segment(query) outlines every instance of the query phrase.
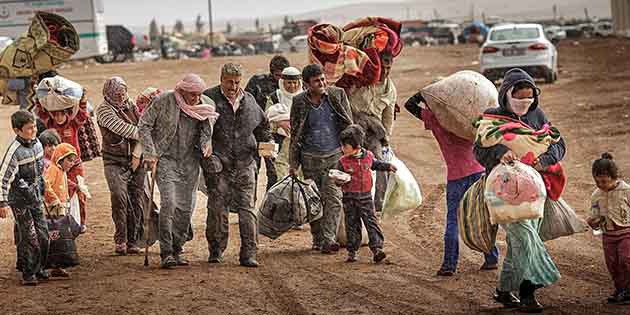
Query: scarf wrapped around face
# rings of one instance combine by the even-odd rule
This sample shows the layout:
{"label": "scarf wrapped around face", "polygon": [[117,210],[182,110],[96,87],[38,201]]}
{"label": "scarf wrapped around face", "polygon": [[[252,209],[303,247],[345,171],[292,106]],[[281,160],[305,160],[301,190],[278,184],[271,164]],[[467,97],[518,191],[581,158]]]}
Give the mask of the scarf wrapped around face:
{"label": "scarf wrapped around face", "polygon": [[128,88],[126,82],[120,77],[114,76],[105,82],[103,88],[103,97],[106,103],[118,108],[126,107],[130,106],[129,101]]}
{"label": "scarf wrapped around face", "polygon": [[176,85],[174,93],[179,108],[190,117],[202,121],[208,119],[215,122],[219,115],[215,110],[214,104],[188,104],[181,93],[181,91],[191,93],[200,94],[205,90],[206,86],[205,82],[197,74],[188,74],[180,81]]}

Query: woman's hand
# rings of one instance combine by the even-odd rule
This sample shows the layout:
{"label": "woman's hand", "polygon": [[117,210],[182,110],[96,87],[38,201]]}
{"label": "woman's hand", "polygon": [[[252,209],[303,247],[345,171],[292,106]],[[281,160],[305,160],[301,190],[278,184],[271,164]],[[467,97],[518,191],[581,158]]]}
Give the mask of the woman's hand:
{"label": "woman's hand", "polygon": [[601,219],[599,218],[589,218],[586,220],[588,225],[593,229],[597,229],[600,228],[601,223]]}
{"label": "woman's hand", "polygon": [[133,172],[135,172],[138,168],[139,167],[141,162],[140,158],[134,156],[131,161],[131,165],[130,165]]}
{"label": "woman's hand", "polygon": [[283,129],[287,134],[290,134],[291,130],[290,121],[288,120],[278,121],[278,127]]}
{"label": "woman's hand", "polygon": [[518,158],[514,152],[510,150],[509,150],[501,157],[500,162],[503,164],[507,164],[518,160]]}

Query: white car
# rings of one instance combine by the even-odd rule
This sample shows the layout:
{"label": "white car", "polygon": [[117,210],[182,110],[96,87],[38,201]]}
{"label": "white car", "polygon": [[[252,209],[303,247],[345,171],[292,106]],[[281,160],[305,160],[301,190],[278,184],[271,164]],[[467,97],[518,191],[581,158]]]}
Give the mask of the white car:
{"label": "white car", "polygon": [[557,51],[555,47],[546,37],[543,28],[540,24],[504,24],[493,27],[488,34],[486,42],[481,46],[480,61],[480,72],[491,81],[495,81],[503,77],[504,73],[513,68],[520,68],[529,73],[532,77],[544,79],[546,83],[553,83],[557,78],[558,71],[557,66]]}

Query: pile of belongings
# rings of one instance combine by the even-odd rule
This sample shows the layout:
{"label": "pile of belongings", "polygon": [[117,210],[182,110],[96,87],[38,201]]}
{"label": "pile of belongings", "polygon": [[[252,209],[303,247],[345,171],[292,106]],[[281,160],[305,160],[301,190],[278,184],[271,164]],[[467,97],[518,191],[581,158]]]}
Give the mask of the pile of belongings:
{"label": "pile of belongings", "polygon": [[498,93],[494,84],[478,72],[463,70],[455,73],[445,78],[427,86],[420,91],[426,102],[427,107],[434,113],[441,126],[450,132],[461,138],[474,141],[476,133],[473,123],[478,117],[484,113],[486,109],[499,107],[498,100]]}
{"label": "pile of belongings", "polygon": [[458,210],[458,224],[460,236],[463,241],[470,249],[484,253],[490,253],[495,245],[498,229],[498,225],[491,223],[490,216],[484,197],[484,190],[486,183],[485,174],[467,190],[460,202]]}
{"label": "pile of belongings", "polygon": [[392,150],[389,148],[389,154],[385,155],[385,160],[395,166],[397,171],[388,175],[387,186],[383,203],[383,216],[388,215],[396,215],[404,211],[418,208],[422,203],[423,198],[422,197],[421,189],[414,176],[404,163],[394,155]]}
{"label": "pile of belongings", "polygon": [[259,233],[272,239],[276,239],[289,230],[294,227],[303,225],[317,220],[321,218],[323,214],[323,208],[321,198],[318,189],[314,182],[310,181],[306,182],[301,180],[294,176],[287,176],[269,189],[265,196],[259,211]]}
{"label": "pile of belongings", "polygon": [[385,53],[395,57],[399,56],[403,45],[400,39],[401,23],[390,19],[379,17],[366,17],[350,23],[342,28],[329,24],[324,23],[313,26],[308,32],[309,56],[311,63],[322,65],[327,81],[345,89],[353,87],[357,88],[375,84],[380,80],[381,66],[380,56]]}
{"label": "pile of belongings", "polygon": [[525,164],[517,162],[506,164],[500,164],[493,169],[487,177],[484,195],[490,214],[490,219],[493,224],[507,224],[530,219],[535,219],[543,217],[545,202],[547,198],[547,194],[543,180],[539,173],[531,167]]}
{"label": "pile of belongings", "polygon": [[[70,59],[80,48],[80,41],[79,36],[73,25],[67,19],[55,14],[38,11],[33,18],[32,22],[26,34],[19,37],[0,53],[0,82],[0,94],[6,95],[11,92],[7,89],[6,80],[17,78],[29,78],[46,73],[56,68],[62,63]],[[34,94],[32,88],[28,87],[30,91],[28,99]],[[8,99],[17,99],[17,97],[9,97]],[[3,103],[8,102],[3,99]]]}
{"label": "pile of belongings", "polygon": [[78,113],[80,100],[83,95],[83,87],[77,83],[58,75],[53,77],[43,79],[39,84],[36,90],[37,99],[44,109],[49,112],[69,110],[71,113],[71,117],[75,117]]}

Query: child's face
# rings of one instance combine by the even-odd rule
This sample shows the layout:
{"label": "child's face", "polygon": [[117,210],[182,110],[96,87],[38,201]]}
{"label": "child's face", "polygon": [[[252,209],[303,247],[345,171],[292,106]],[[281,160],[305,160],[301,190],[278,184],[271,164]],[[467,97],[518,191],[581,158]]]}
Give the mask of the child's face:
{"label": "child's face", "polygon": [[76,155],[69,155],[60,162],[61,166],[64,172],[69,172],[76,164]]}
{"label": "child's face", "polygon": [[616,184],[617,184],[617,180],[609,176],[594,176],[595,183],[598,188],[604,191],[609,191],[615,188]]}
{"label": "child's face", "polygon": [[37,127],[35,123],[36,122],[30,122],[24,125],[23,125],[21,129],[13,128],[14,132],[20,137],[27,140],[33,140],[36,138],[37,132]]}
{"label": "child's face", "polygon": [[56,124],[61,125],[65,124],[67,120],[67,115],[65,111],[53,111],[55,112],[51,112],[51,115]]}
{"label": "child's face", "polygon": [[56,145],[48,145],[44,147],[44,153],[46,158],[49,159],[51,158],[54,151],[56,147]]}
{"label": "child's face", "polygon": [[356,148],[348,144],[343,144],[342,146],[342,150],[345,156],[349,156],[357,154],[360,150],[360,146]]}

